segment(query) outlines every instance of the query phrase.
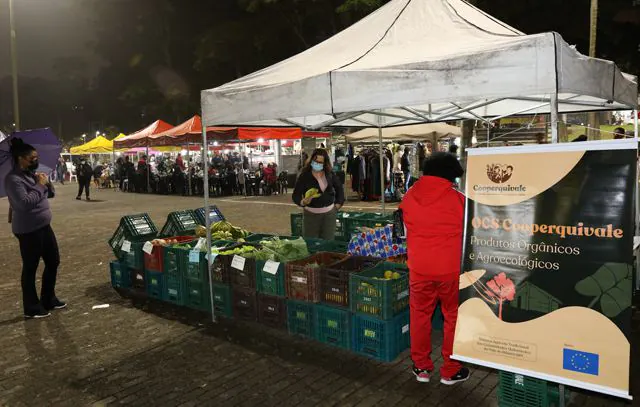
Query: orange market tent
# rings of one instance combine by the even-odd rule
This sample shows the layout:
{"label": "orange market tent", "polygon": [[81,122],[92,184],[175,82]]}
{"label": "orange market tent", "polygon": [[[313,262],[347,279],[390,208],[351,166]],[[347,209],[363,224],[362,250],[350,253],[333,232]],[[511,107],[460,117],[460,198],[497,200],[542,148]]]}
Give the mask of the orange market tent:
{"label": "orange market tent", "polygon": [[127,136],[114,142],[114,147],[118,149],[138,147],[147,147],[151,146],[149,143],[149,137],[156,134],[161,133],[174,127],[168,123],[161,120],[157,120],[145,128]]}
{"label": "orange market tent", "polygon": [[[330,133],[313,131],[311,132],[304,131],[299,128],[273,128],[251,127],[244,128],[232,127],[207,127],[207,136],[210,141],[220,141],[227,142],[232,141],[255,140],[261,139],[268,140],[284,140],[299,139],[303,137],[309,137],[326,138],[330,137]],[[180,146],[192,143],[202,144],[202,123],[199,115],[196,115],[177,126],[160,133],[148,136],[150,146]]]}

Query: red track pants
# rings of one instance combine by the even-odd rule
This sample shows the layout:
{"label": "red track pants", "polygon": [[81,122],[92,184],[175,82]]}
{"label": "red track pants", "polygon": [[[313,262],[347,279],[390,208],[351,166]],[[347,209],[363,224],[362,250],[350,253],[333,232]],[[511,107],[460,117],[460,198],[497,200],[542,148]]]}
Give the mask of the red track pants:
{"label": "red track pants", "polygon": [[417,368],[433,371],[434,365],[431,356],[431,342],[432,318],[436,305],[439,299],[444,319],[444,337],[442,348],[443,365],[440,370],[441,377],[449,378],[454,375],[461,369],[462,365],[451,358],[458,311],[459,282],[457,280],[449,282],[423,281],[410,281],[410,319],[411,357]]}

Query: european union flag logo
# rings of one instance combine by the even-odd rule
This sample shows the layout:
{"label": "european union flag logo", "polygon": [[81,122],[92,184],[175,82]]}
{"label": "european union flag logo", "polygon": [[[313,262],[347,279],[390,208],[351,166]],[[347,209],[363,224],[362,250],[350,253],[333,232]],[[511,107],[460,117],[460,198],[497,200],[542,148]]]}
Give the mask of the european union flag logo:
{"label": "european union flag logo", "polygon": [[563,369],[571,371],[593,375],[599,375],[599,355],[597,354],[564,348],[563,351]]}

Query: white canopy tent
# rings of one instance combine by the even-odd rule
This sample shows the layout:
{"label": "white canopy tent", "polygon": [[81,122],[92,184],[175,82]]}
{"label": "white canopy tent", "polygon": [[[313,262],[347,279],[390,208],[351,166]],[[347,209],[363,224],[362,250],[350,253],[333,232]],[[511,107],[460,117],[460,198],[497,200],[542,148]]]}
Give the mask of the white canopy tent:
{"label": "white canopy tent", "polygon": [[[393,0],[364,19],[320,44],[282,62],[214,89],[204,90],[201,95],[203,119],[207,125],[299,126],[311,130],[330,126],[381,127],[465,119],[497,118],[520,114],[552,113],[552,121],[557,120],[556,112],[635,109],[637,102],[637,79],[620,71],[612,62],[586,57],[579,53],[556,33],[525,35],[462,0]],[[554,141],[557,137],[556,126],[552,126]]]}
{"label": "white canopy tent", "polygon": [[[509,116],[551,113],[552,141],[558,141],[558,113],[604,110],[629,110],[637,107],[637,78],[621,72],[612,62],[583,56],[554,32],[527,35],[499,21],[463,0],[392,0],[377,11],[329,39],[289,59],[219,87],[201,91],[202,126],[296,126],[312,130],[333,126],[354,127],[378,127],[380,146],[382,146],[382,128],[412,124],[470,119],[488,120]],[[206,193],[204,206],[209,207]]]}
{"label": "white canopy tent", "polygon": [[[382,137],[383,141],[421,141],[437,139],[448,137],[461,137],[461,131],[460,127],[449,125],[445,123],[428,123],[422,124],[382,128]],[[352,143],[370,143],[379,141],[379,133],[378,128],[366,128],[345,136],[346,141]]]}

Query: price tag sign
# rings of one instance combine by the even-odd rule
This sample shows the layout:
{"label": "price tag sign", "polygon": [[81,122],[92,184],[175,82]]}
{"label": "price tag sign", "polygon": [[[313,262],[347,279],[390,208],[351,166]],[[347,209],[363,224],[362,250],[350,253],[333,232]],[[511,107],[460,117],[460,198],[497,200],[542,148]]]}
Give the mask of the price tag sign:
{"label": "price tag sign", "polygon": [[121,250],[128,253],[131,251],[131,242],[127,240],[124,240],[122,245]]}
{"label": "price tag sign", "polygon": [[151,255],[153,251],[153,245],[151,242],[147,241],[143,246],[143,247],[142,251],[149,255]]}
{"label": "price tag sign", "polygon": [[200,259],[200,250],[194,250],[196,249],[189,251],[189,262],[192,263],[199,263]]}
{"label": "price tag sign", "polygon": [[232,268],[243,271],[244,269],[246,258],[243,257],[238,255],[234,255],[231,265]]}
{"label": "price tag sign", "polygon": [[267,260],[263,269],[263,271],[273,275],[276,275],[278,271],[280,264],[279,262],[275,262],[270,260]]}

